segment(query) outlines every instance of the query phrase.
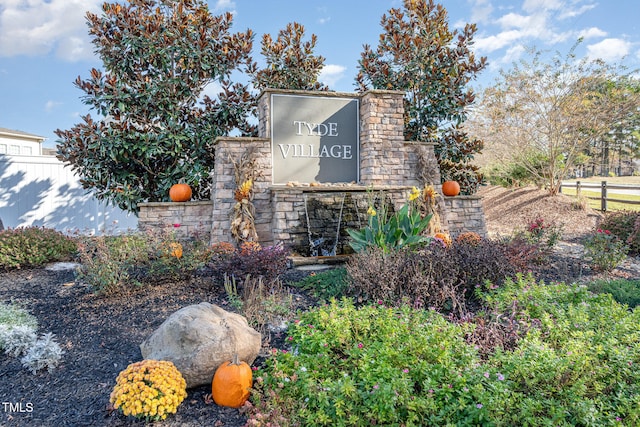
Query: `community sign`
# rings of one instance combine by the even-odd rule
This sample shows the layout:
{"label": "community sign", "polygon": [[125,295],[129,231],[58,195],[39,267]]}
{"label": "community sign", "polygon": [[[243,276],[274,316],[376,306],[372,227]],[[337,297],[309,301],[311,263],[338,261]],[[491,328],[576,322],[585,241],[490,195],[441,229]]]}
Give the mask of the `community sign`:
{"label": "community sign", "polygon": [[273,184],[285,184],[289,182],[306,183],[338,183],[359,182],[359,99],[351,98],[271,94],[271,135],[273,167]]}

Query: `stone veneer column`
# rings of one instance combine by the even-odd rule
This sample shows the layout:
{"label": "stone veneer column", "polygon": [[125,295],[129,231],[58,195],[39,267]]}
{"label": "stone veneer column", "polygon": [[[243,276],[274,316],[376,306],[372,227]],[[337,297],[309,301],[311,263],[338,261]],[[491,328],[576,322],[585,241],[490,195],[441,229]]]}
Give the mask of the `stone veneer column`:
{"label": "stone veneer column", "polygon": [[407,185],[405,179],[403,122],[404,124],[403,92],[397,91],[376,91],[367,91],[361,96],[360,115],[360,181],[362,185],[387,186]]}
{"label": "stone veneer column", "polygon": [[464,232],[471,231],[478,233],[483,237],[487,237],[487,231],[483,207],[482,206],[482,197],[475,195],[473,196],[466,196],[444,197],[444,202],[447,213],[447,229],[454,238],[458,235]]}
{"label": "stone veneer column", "polygon": [[271,231],[272,212],[269,187],[271,183],[271,153],[270,140],[263,138],[223,137],[215,139],[215,164],[211,195],[213,203],[212,220],[211,242],[233,241],[230,230],[232,212],[235,205],[234,193],[237,186],[234,176],[234,162],[238,162],[241,156],[253,147],[256,157],[256,166],[259,176],[254,182],[254,197],[253,201],[256,213],[255,223],[260,242],[267,242],[271,243],[273,239]]}

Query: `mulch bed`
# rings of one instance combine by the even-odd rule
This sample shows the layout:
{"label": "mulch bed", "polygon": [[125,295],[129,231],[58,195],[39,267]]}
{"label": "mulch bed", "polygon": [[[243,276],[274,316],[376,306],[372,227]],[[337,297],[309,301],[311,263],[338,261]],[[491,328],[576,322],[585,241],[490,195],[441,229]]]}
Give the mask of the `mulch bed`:
{"label": "mulch bed", "polygon": [[[39,320],[39,333],[52,332],[65,351],[60,365],[51,372],[43,371],[34,375],[22,366],[18,358],[0,353],[0,400],[3,406],[0,416],[0,426],[109,426],[142,425],[145,423],[109,409],[109,396],[119,372],[129,364],[142,359],[139,346],[170,314],[185,306],[205,301],[217,304],[230,311],[223,286],[205,275],[178,282],[144,286],[131,293],[99,298],[86,286],[75,281],[74,271],[52,271],[44,269],[7,271],[0,275],[0,301],[21,303]],[[203,386],[188,390],[188,396],[179,408],[177,414],[169,416],[161,425],[166,426],[243,426],[247,420],[239,410],[219,407],[209,399],[210,387]],[[560,280],[569,282],[597,277],[576,254],[558,253],[535,275],[547,281]],[[637,260],[628,260],[617,273],[622,277],[640,277],[640,269]],[[274,335],[265,339],[265,355],[267,346],[281,348],[285,336]],[[299,302],[299,308],[305,308],[314,303],[312,298],[296,290],[295,300]],[[299,280],[305,273],[290,269],[287,281]],[[9,402],[13,405],[14,411],[7,411]],[[14,410],[19,403],[23,412]]]}
{"label": "mulch bed", "polygon": [[[0,401],[3,405],[0,415],[0,426],[107,426],[144,425],[144,422],[109,409],[109,397],[118,373],[129,364],[142,359],[139,346],[170,314],[187,305],[207,301],[229,310],[222,285],[216,285],[210,277],[197,277],[183,281],[145,286],[130,294],[99,298],[86,286],[75,281],[74,271],[35,269],[4,272],[0,275],[0,301],[20,303],[39,320],[39,333],[52,332],[64,351],[61,363],[50,373],[45,370],[34,375],[23,366],[18,358],[0,352]],[[246,420],[239,410],[219,407],[209,399],[210,387],[202,386],[191,389],[175,415],[171,415],[160,424],[164,426],[243,426]],[[280,337],[273,336],[271,344]]]}

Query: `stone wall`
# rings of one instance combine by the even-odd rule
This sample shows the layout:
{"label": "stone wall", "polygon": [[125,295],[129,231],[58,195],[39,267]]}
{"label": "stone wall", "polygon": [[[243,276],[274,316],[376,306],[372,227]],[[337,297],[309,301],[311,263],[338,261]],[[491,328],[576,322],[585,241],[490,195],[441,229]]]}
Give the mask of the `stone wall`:
{"label": "stone wall", "polygon": [[141,230],[169,228],[181,239],[194,238],[204,239],[205,241],[210,239],[212,224],[212,214],[213,206],[211,201],[194,201],[192,202],[151,202],[139,204],[138,226]]}

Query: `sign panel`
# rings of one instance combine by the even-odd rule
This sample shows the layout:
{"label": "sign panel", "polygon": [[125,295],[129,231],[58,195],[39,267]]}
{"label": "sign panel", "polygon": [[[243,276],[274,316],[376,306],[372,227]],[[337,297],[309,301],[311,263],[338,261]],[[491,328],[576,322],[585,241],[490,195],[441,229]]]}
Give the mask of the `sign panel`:
{"label": "sign panel", "polygon": [[273,184],[284,184],[290,182],[309,183],[313,182],[326,183],[344,183],[359,180],[359,108],[358,99],[271,94],[271,135],[273,167]]}

